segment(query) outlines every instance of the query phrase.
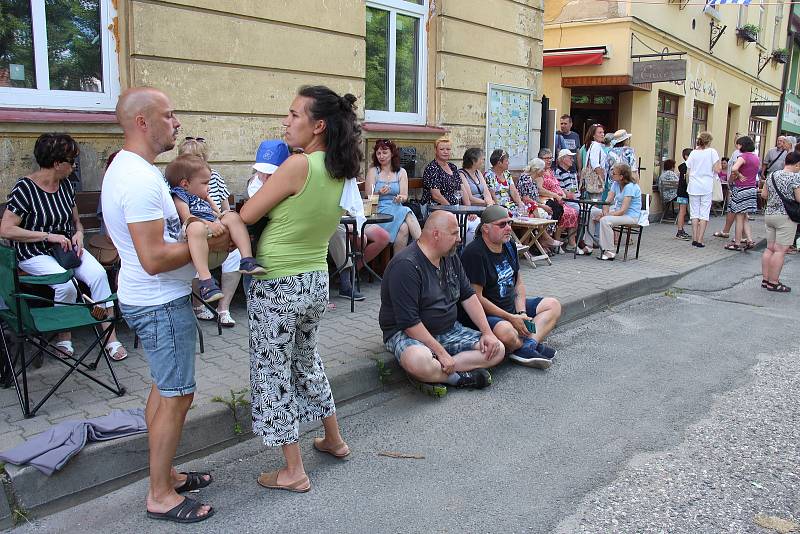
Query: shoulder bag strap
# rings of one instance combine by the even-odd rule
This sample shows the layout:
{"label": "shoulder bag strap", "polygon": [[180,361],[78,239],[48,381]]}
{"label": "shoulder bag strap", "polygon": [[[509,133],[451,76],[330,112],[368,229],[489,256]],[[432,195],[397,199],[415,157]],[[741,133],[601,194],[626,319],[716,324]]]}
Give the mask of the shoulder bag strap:
{"label": "shoulder bag strap", "polygon": [[765,173],[770,173],[770,169],[773,164],[780,159],[780,158],[786,151],[782,149],[780,153],[771,161],[767,164]]}
{"label": "shoulder bag strap", "polygon": [[771,176],[770,178],[774,187],[776,192],[782,200],[784,202],[788,202],[795,199],[790,199],[783,195],[783,194],[780,190],[775,181],[774,176]]}

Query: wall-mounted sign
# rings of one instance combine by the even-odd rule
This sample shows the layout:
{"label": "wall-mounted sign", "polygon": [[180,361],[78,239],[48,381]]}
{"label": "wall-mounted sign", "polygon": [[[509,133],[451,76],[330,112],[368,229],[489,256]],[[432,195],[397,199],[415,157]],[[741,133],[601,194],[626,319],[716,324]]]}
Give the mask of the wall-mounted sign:
{"label": "wall-mounted sign", "polygon": [[800,134],[800,98],[792,93],[786,92],[782,120],[783,129],[792,133]]}
{"label": "wall-mounted sign", "polygon": [[633,83],[650,83],[676,81],[685,80],[687,71],[687,60],[683,59],[678,59],[674,60],[641,61],[633,63]]}
{"label": "wall-mounted sign", "polygon": [[777,117],[779,109],[779,103],[765,103],[763,104],[758,104],[752,105],[751,110],[751,116],[760,117]]}

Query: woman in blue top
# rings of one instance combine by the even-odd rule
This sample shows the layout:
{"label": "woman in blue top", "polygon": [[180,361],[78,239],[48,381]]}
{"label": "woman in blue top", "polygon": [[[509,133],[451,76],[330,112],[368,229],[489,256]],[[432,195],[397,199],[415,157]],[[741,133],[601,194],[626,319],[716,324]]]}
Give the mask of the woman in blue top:
{"label": "woman in blue top", "polygon": [[375,142],[372,155],[372,165],[367,174],[365,186],[365,192],[380,195],[376,212],[394,216],[393,221],[379,225],[389,233],[390,240],[393,244],[393,250],[395,254],[407,246],[409,239],[416,240],[422,235],[420,225],[411,209],[402,204],[408,199],[408,178],[405,169],[400,167],[400,159],[398,147],[390,139],[380,139]]}
{"label": "woman in blue top", "polygon": [[611,173],[612,183],[607,200],[612,205],[604,206],[602,214],[597,214],[591,221],[591,233],[596,234],[599,225],[599,235],[601,254],[597,259],[604,260],[613,260],[616,254],[612,251],[614,244],[613,226],[618,225],[638,224],[641,211],[641,190],[634,177],[630,165],[619,163],[613,166]]}

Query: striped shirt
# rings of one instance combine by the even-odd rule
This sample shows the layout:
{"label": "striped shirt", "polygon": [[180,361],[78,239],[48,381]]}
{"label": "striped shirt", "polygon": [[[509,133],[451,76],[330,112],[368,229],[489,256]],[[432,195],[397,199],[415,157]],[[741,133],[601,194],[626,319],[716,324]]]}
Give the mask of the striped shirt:
{"label": "striped shirt", "polygon": [[[23,177],[18,180],[8,196],[7,208],[22,219],[20,227],[27,230],[39,232],[46,232],[65,235],[71,237],[73,233],[73,209],[75,205],[75,193],[72,183],[67,179],[60,180],[58,191],[52,193],[42,190],[34,181],[27,177]],[[43,241],[30,243],[14,242],[18,261],[26,260],[37,256],[49,254],[48,249],[49,244]]]}
{"label": "striped shirt", "polygon": [[209,184],[209,196],[215,203],[221,212],[223,209],[223,201],[227,199],[230,194],[225,182],[221,175],[217,171],[213,170],[211,172],[211,178]]}

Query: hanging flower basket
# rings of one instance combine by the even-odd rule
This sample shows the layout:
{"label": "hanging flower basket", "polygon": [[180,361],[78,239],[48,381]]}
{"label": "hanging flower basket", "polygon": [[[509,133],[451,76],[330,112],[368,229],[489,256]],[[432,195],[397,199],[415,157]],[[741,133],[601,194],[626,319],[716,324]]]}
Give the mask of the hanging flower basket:
{"label": "hanging flower basket", "polygon": [[772,59],[777,63],[782,64],[786,64],[788,61],[788,51],[785,49],[777,49],[772,52]]}
{"label": "hanging flower basket", "polygon": [[737,29],[736,33],[739,38],[746,42],[756,42],[758,38],[758,28],[753,25],[746,25]]}

